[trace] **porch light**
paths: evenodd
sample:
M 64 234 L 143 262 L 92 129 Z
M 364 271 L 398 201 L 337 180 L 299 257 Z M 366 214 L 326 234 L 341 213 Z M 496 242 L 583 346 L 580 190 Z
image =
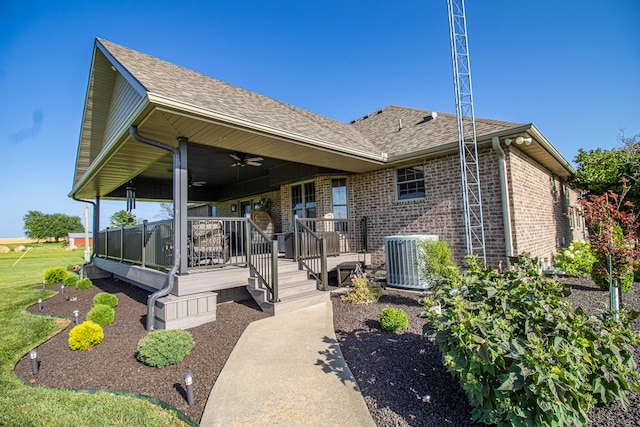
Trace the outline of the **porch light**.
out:
M 193 405 L 195 403 L 193 385 L 193 377 L 191 372 L 187 372 L 184 376 L 187 394 L 187 402 L 189 406 Z
M 79 310 L 78 311 L 77 309 L 73 311 L 74 318 L 75 324 L 76 325 L 80 324 L 79 323 Z
M 30 356 L 32 373 L 33 375 L 37 375 L 39 371 L 39 367 L 38 354 L 37 349 L 31 349 L 29 353 Z

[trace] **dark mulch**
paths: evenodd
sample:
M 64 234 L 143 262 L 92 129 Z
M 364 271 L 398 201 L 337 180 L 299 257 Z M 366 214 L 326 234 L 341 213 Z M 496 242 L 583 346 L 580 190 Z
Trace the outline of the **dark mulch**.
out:
M 23 357 L 15 367 L 15 373 L 21 378 L 39 385 L 79 389 L 121 390 L 138 393 L 158 398 L 185 413 L 195 421 L 199 421 L 211 389 L 237 341 L 248 324 L 266 316 L 252 300 L 239 303 L 226 303 L 218 306 L 217 321 L 189 329 L 196 344 L 189 355 L 180 363 L 160 369 L 146 366 L 136 360 L 137 343 L 145 334 L 147 292 L 123 282 L 111 279 L 94 280 L 94 286 L 86 290 L 78 290 L 73 287 L 66 287 L 64 296 L 59 293 L 44 301 L 42 313 L 63 316 L 73 319 L 73 310 L 80 309 L 80 321 L 84 321 L 95 294 L 101 291 L 113 293 L 118 297 L 119 303 L 115 310 L 115 320 L 113 324 L 104 327 L 105 340 L 90 351 L 71 351 L 68 346 L 68 333 L 73 324 L 38 348 L 41 370 L 36 376 L 32 375 L 29 357 Z M 193 373 L 195 401 L 193 406 L 187 405 L 183 375 L 189 371 Z M 27 310 L 33 313 L 39 313 L 37 304 Z M 51 288 L 59 292 L 60 287 L 56 285 Z
M 145 334 L 147 292 L 122 282 L 110 280 L 96 280 L 93 288 L 83 291 L 67 288 L 64 295 L 58 294 L 44 301 L 42 313 L 72 318 L 73 309 L 80 309 L 82 321 L 92 305 L 93 296 L 100 291 L 115 293 L 119 299 L 114 324 L 104 327 L 105 337 L 103 343 L 88 351 L 71 351 L 68 347 L 68 332 L 73 325 L 39 347 L 41 369 L 38 375 L 32 376 L 30 361 L 26 355 L 16 366 L 15 371 L 20 378 L 40 385 L 81 389 L 124 390 L 143 394 L 161 399 L 199 421 L 211 389 L 235 344 L 248 324 L 265 316 L 252 301 L 219 305 L 216 321 L 191 329 L 196 345 L 189 356 L 178 364 L 160 369 L 145 366 L 135 359 L 137 343 Z M 388 289 L 378 304 L 365 305 L 342 304 L 337 296 L 332 297 L 336 333 L 344 355 L 359 384 L 374 419 L 379 426 L 471 426 L 470 407 L 458 383 L 442 366 L 439 350 L 422 333 L 423 319 L 418 317 L 421 310 L 419 293 Z M 592 426 L 640 426 L 640 396 L 634 393 L 630 398 L 630 407 L 626 413 L 617 403 L 609 408 L 593 408 L 589 413 Z M 608 310 L 608 294 L 597 289 L 589 279 L 563 279 L 573 293 L 569 298 L 574 306 L 580 306 L 592 314 Z M 387 333 L 380 330 L 378 320 L 379 313 L 386 305 L 402 308 L 410 315 L 410 329 L 401 332 Z M 194 372 L 196 405 L 187 406 L 183 375 L 188 371 Z M 640 284 L 635 284 L 632 292 L 623 296 L 623 305 L 640 311 Z M 27 310 L 34 313 L 39 312 L 36 304 Z M 640 318 L 632 326 L 640 328 Z M 66 297 L 78 297 L 75 302 Z
M 342 303 L 337 295 L 333 295 L 334 325 L 343 354 L 361 389 L 373 418 L 379 426 L 472 426 L 468 401 L 457 380 L 452 377 L 442 365 L 440 352 L 430 339 L 422 335 L 422 327 L 426 321 L 418 316 L 422 309 L 418 301 L 423 295 L 415 292 L 388 289 L 377 304 L 355 305 Z M 590 279 L 567 278 L 562 280 L 573 292 L 568 298 L 574 308 L 580 306 L 588 313 L 595 314 L 608 311 L 609 297 L 607 292 L 599 291 Z M 604 407 L 593 408 L 588 412 L 591 426 L 640 426 L 640 395 L 633 393 L 630 397 L 629 409 L 625 412 L 617 402 L 608 408 Z M 380 311 L 387 305 L 404 309 L 410 317 L 410 325 L 407 330 L 391 333 L 381 331 L 378 320 Z M 636 283 L 631 293 L 623 295 L 623 305 L 629 309 L 640 310 L 640 284 Z M 635 329 L 640 329 L 640 318 L 631 325 Z M 640 351 L 636 351 L 636 363 L 640 364 Z

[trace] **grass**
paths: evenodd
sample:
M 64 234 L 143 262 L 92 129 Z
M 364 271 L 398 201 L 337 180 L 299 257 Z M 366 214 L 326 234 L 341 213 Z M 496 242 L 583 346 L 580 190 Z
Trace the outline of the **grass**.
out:
M 71 425 L 94 426 L 183 426 L 188 425 L 178 419 L 174 412 L 163 409 L 145 400 L 103 392 L 89 393 L 27 386 L 13 375 L 13 366 L 24 354 L 67 326 L 71 320 L 54 318 L 26 313 L 25 308 L 37 302 L 38 297 L 45 299 L 54 292 L 35 287 L 42 283 L 44 270 L 51 267 L 83 263 L 83 250 L 65 251 L 62 243 L 28 244 L 29 252 L 0 253 L 0 391 L 0 425 L 41 426 L 67 426 Z

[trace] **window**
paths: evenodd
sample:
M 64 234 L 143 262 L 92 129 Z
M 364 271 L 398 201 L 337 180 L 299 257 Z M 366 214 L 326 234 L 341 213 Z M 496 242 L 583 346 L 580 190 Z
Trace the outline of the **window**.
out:
M 315 182 L 310 182 L 304 184 L 292 185 L 291 188 L 292 215 L 296 215 L 301 218 L 316 218 Z
M 397 200 L 408 200 L 421 199 L 425 198 L 425 191 L 424 172 L 422 166 L 416 166 L 412 167 L 397 169 L 397 177 L 396 181 L 397 191 Z
M 332 179 L 332 212 L 334 218 L 343 219 L 349 218 L 348 217 L 347 192 L 346 179 L 342 178 L 343 179 Z M 348 222 L 344 221 L 336 221 L 334 224 L 334 231 L 344 233 L 348 233 Z

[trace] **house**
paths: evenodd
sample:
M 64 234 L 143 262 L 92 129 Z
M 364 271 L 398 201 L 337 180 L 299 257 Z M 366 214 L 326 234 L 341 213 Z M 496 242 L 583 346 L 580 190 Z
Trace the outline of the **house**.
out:
M 185 327 L 215 319 L 215 303 L 254 296 L 265 310 L 275 312 L 295 300 L 294 308 L 314 298 L 326 298 L 327 272 L 342 262 L 357 259 L 376 267 L 385 265 L 384 241 L 386 236 L 428 234 L 446 240 L 456 260 L 461 261 L 466 253 L 456 115 L 415 108 L 387 106 L 344 124 L 99 38 L 95 40 L 71 197 L 94 204 L 95 257 L 89 275 L 109 274 L 154 291 L 149 303 L 150 327 Z M 478 153 L 487 261 L 490 265 L 508 265 L 508 257 L 526 251 L 550 264 L 553 253 L 584 233 L 584 226 L 575 215 L 578 194 L 566 184 L 575 171 L 535 125 L 476 118 Z M 100 199 L 130 200 L 134 198 L 175 203 L 175 220 L 114 229 L 99 230 Z M 284 279 L 300 269 L 311 279 L 311 288 L 290 295 Z M 269 234 L 247 215 L 268 211 Z M 281 251 L 294 260 L 284 264 Z
M 93 237 L 92 233 L 88 233 L 88 238 L 86 238 L 85 233 L 67 233 L 66 240 L 69 246 L 73 247 L 74 246 L 93 246 Z

